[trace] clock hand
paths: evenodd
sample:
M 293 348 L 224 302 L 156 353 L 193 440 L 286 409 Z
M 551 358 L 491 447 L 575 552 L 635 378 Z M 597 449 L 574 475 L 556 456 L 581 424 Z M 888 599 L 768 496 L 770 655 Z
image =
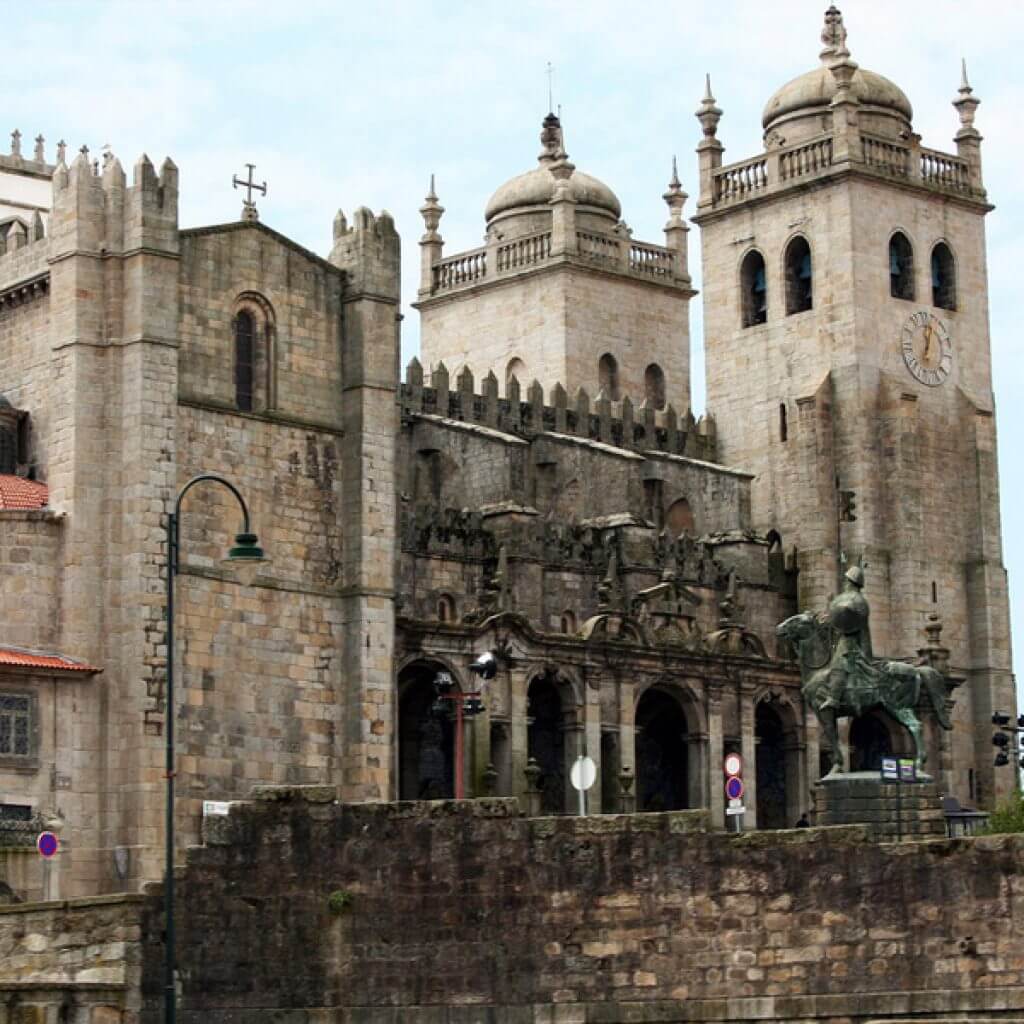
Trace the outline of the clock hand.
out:
M 924 325 L 925 345 L 923 356 L 924 361 L 930 362 L 934 335 L 931 325 Z

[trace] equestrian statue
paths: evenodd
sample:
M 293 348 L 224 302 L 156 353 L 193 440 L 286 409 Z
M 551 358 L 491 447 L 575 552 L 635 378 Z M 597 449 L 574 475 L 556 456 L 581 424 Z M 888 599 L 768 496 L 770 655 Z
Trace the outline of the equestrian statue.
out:
M 827 613 L 822 619 L 807 611 L 792 616 L 777 626 L 776 635 L 793 646 L 800 667 L 804 700 L 817 717 L 834 753 L 829 777 L 848 770 L 849 752 L 839 741 L 837 719 L 844 717 L 856 717 L 875 709 L 883 709 L 907 728 L 913 738 L 917 771 L 922 771 L 926 759 L 921 724 L 915 712 L 922 691 L 944 730 L 953 728 L 945 705 L 947 690 L 944 676 L 934 668 L 872 657 L 868 604 L 863 594 L 864 576 L 861 566 L 854 566 L 845 573 L 842 591 L 831 600 Z

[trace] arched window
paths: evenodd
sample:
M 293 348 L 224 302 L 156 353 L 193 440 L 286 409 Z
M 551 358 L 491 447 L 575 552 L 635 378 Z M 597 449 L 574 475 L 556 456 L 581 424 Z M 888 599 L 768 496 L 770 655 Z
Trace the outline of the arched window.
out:
M 610 400 L 615 401 L 620 400 L 619 385 L 619 373 L 616 359 L 611 354 L 607 353 L 600 358 L 598 367 L 599 379 L 599 388 L 604 390 Z
M 786 311 L 788 315 L 813 309 L 813 289 L 811 251 L 807 240 L 802 236 L 795 236 L 787 247 L 785 258 L 786 300 Z
M 645 369 L 645 396 L 648 403 L 656 409 L 663 409 L 666 403 L 665 382 L 664 373 L 658 364 L 652 363 Z
M 455 621 L 455 602 L 452 596 L 447 594 L 443 594 L 438 597 L 437 608 L 437 618 L 440 623 L 450 623 Z
M 894 297 L 906 300 L 914 300 L 914 270 L 913 251 L 910 242 L 902 232 L 897 232 L 890 238 L 889 249 L 890 294 Z
M 695 523 L 691 506 L 686 498 L 680 498 L 669 507 L 665 519 L 665 525 L 671 536 L 677 537 L 684 532 L 692 535 L 695 531 Z
M 576 634 L 576 616 L 571 610 L 567 610 L 562 613 L 560 620 L 560 626 L 562 634 L 571 635 Z
M 235 338 L 235 404 L 240 411 L 251 411 L 253 407 L 253 399 L 255 368 L 255 327 L 252 315 L 244 309 L 236 315 L 234 324 Z
M 506 398 L 507 398 L 509 382 L 514 375 L 521 387 L 525 387 L 527 380 L 527 367 L 523 360 L 517 357 L 513 357 L 507 364 L 505 375 Z
M 752 249 L 743 259 L 741 270 L 742 326 L 747 327 L 765 323 L 767 318 L 767 296 L 765 262 L 761 253 Z
M 932 301 L 933 306 L 949 310 L 956 310 L 956 293 L 955 268 L 952 254 L 950 248 L 943 242 L 939 242 L 934 246 L 931 255 Z

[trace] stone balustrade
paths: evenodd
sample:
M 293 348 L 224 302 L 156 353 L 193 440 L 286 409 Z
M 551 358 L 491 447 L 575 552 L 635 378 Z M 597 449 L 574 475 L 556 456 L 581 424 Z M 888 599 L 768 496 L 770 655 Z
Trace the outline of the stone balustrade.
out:
M 836 155 L 836 135 L 828 133 L 793 146 L 770 150 L 755 157 L 724 166 L 711 168 L 702 191 L 704 204 L 713 208 L 730 205 L 773 192 L 798 180 L 824 176 L 851 165 L 870 174 L 910 181 L 924 188 L 957 192 L 983 201 L 985 194 L 980 182 L 973 178 L 970 162 L 961 156 L 921 147 L 916 136 L 906 143 L 860 131 L 857 136 L 858 144 L 849 150 L 850 156 L 841 160 Z
M 449 290 L 458 286 L 475 282 L 485 277 L 487 273 L 486 247 L 476 249 L 461 253 L 443 260 L 433 266 L 433 287 L 435 291 Z
M 674 269 L 675 254 L 671 249 L 642 242 L 631 242 L 629 256 L 629 268 L 631 272 L 656 277 L 671 277 Z
M 498 272 L 513 270 L 545 261 L 551 257 L 551 232 L 545 232 L 497 245 L 497 268 Z
M 935 186 L 963 191 L 971 191 L 970 168 L 968 161 L 960 157 L 921 147 L 920 153 L 920 174 L 922 181 Z

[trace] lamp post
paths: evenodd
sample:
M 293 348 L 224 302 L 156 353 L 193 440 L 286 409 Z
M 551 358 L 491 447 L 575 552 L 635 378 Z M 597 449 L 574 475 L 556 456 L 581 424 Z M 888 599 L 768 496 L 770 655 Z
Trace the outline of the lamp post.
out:
M 216 483 L 225 488 L 235 497 L 241 509 L 243 522 L 242 531 L 236 535 L 235 544 L 228 552 L 227 561 L 250 563 L 264 561 L 264 555 L 255 533 L 251 532 L 248 508 L 240 492 L 231 482 L 215 474 L 200 474 L 189 480 L 178 493 L 173 511 L 167 515 L 166 530 L 167 642 L 165 748 L 166 756 L 165 861 L 164 896 L 165 910 L 165 955 L 164 1016 L 165 1024 L 176 1024 L 175 947 L 174 830 L 175 771 L 174 634 L 174 583 L 178 568 L 180 515 L 183 499 L 194 486 L 202 482 Z

